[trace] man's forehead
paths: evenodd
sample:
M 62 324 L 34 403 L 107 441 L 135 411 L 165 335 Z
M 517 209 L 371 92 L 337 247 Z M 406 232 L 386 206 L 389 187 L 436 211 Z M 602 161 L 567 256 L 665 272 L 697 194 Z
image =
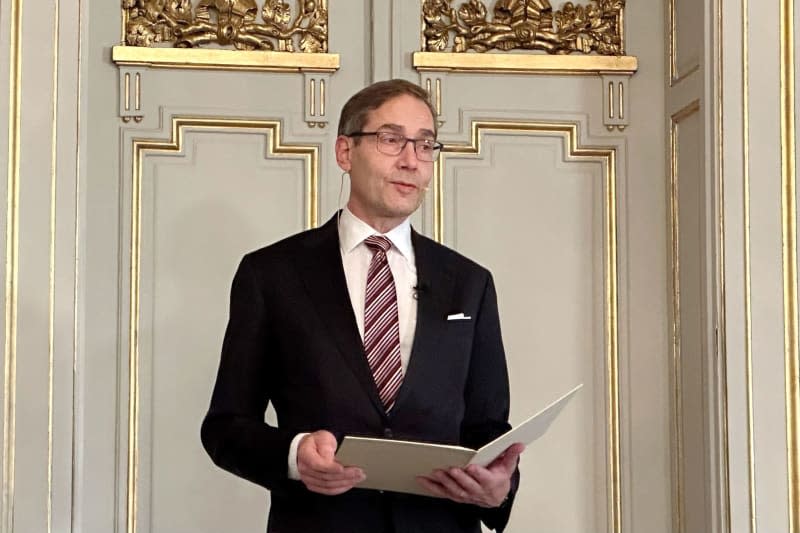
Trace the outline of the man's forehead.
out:
M 389 100 L 377 108 L 370 111 L 367 116 L 366 126 L 373 130 L 381 128 L 393 131 L 409 133 L 434 133 L 433 118 L 429 109 L 425 103 L 413 97 L 404 95 Z

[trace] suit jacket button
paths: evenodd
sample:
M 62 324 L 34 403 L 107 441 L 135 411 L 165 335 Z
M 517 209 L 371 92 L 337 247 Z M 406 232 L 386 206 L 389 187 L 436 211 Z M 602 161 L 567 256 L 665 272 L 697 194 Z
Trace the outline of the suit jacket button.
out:
M 391 428 L 385 428 L 384 431 L 384 436 L 387 438 L 392 438 L 393 436 L 393 434 Z

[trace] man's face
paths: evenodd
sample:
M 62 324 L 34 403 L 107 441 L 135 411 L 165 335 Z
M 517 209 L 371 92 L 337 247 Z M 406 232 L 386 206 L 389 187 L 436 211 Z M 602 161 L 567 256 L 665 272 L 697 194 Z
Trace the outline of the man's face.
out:
M 378 151 L 376 135 L 362 136 L 357 145 L 354 138 L 341 136 L 337 139 L 336 148 L 337 161 L 342 169 L 350 173 L 351 189 L 348 206 L 354 214 L 377 229 L 385 232 L 399 224 L 419 207 L 432 177 L 433 162 L 419 161 L 414 150 L 414 143 L 408 142 L 399 155 L 388 155 Z M 426 104 L 409 95 L 402 95 L 388 101 L 370 113 L 362 131 L 367 132 L 385 131 L 416 139 L 434 139 L 433 118 Z

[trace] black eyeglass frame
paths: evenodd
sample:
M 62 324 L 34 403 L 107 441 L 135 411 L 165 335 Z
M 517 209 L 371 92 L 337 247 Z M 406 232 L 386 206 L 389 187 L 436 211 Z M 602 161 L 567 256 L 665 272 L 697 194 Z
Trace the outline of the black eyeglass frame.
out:
M 376 149 L 380 152 L 389 155 L 395 156 L 401 154 L 409 142 L 413 142 L 414 152 L 418 160 L 426 162 L 433 162 L 437 159 L 443 148 L 443 144 L 435 140 L 424 138 L 419 139 L 406 137 L 398 133 L 390 131 L 377 131 L 370 132 L 360 131 L 344 135 L 348 137 L 355 137 L 376 136 Z M 397 153 L 389 153 L 381 151 L 378 146 L 387 146 L 380 141 L 380 135 L 389 135 L 396 136 L 404 141 Z M 430 160 L 420 158 L 420 154 L 418 151 L 418 142 L 432 142 L 433 151 L 437 154 Z

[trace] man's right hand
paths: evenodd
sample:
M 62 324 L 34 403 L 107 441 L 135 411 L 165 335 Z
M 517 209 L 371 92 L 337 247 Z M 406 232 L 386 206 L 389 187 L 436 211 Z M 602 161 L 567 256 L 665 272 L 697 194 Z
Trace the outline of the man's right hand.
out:
M 306 435 L 300 440 L 297 450 L 297 465 L 301 480 L 309 490 L 326 495 L 338 495 L 350 490 L 356 484 L 364 480 L 365 476 L 362 470 L 357 467 L 346 467 L 334 460 L 337 447 L 336 437 L 330 432 L 322 430 Z

